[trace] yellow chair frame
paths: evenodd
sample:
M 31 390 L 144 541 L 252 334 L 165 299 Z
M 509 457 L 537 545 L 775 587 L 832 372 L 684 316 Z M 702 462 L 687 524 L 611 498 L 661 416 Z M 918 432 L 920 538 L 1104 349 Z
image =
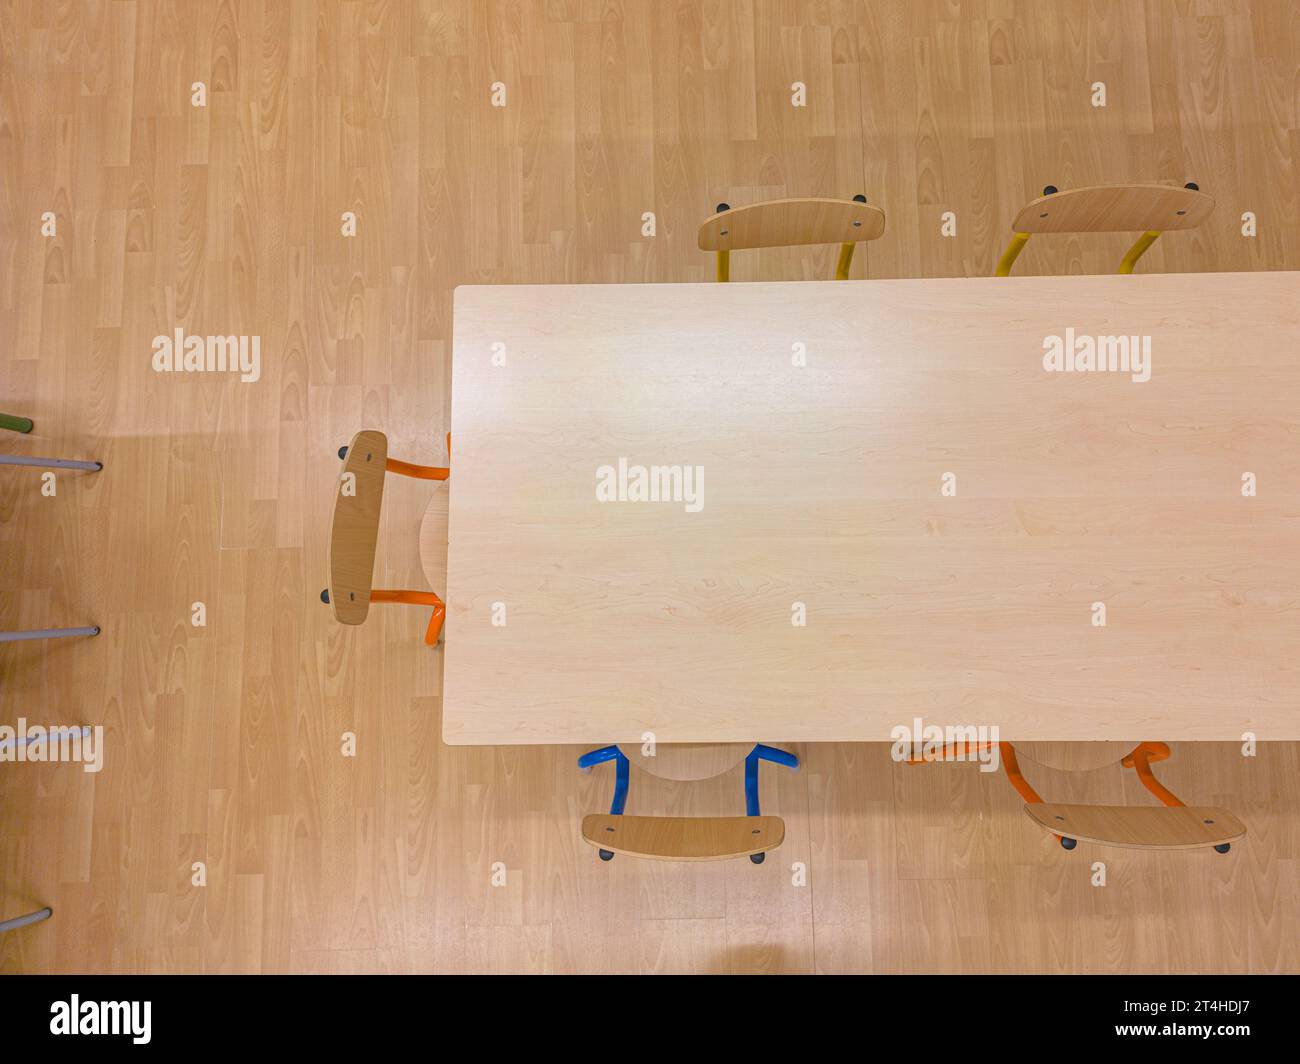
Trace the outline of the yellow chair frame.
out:
M 1046 186 L 1041 197 L 1025 205 L 1013 223 L 1014 234 L 998 263 L 996 276 L 1009 276 L 1013 265 L 1033 233 L 1102 232 L 1142 230 L 1142 234 L 1125 253 L 1117 272 L 1130 275 L 1140 258 L 1165 231 L 1192 229 L 1200 225 L 1213 210 L 1214 199 L 1201 191 L 1196 183 L 1190 182 L 1182 187 L 1154 184 L 1133 184 L 1083 187 L 1062 193 L 1053 185 Z

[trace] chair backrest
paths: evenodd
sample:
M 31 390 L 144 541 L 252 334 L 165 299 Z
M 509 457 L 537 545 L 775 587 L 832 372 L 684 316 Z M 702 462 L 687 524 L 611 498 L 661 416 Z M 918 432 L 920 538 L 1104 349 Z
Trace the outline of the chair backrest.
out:
M 1024 808 L 1029 817 L 1051 832 L 1074 839 L 1138 849 L 1197 849 L 1229 844 L 1244 837 L 1247 828 L 1229 811 L 1217 807 L 1115 806 L 1046 803 L 1026 803 Z
M 657 743 L 652 756 L 645 756 L 639 744 L 621 744 L 620 748 L 632 764 L 656 777 L 678 781 L 690 781 L 710 779 L 730 771 L 742 763 L 755 746 L 753 742 L 743 743 L 697 743 L 691 744 Z
M 447 582 L 447 563 L 449 516 L 449 491 L 445 482 L 435 482 L 419 530 L 419 550 L 422 568 L 427 582 L 433 590 L 445 593 Z
M 720 211 L 703 221 L 698 234 L 698 248 L 705 251 L 722 251 L 833 243 L 854 243 L 876 239 L 883 233 L 885 225 L 884 211 L 863 201 L 822 198 L 793 198 L 766 201 Z
M 1138 744 L 1134 741 L 1032 742 L 1015 742 L 1014 747 L 1017 756 L 1048 768 L 1070 772 L 1080 772 L 1119 766 L 1125 756 Z
M 367 618 L 370 602 L 380 514 L 382 504 L 387 458 L 387 437 L 375 429 L 356 433 L 348 447 L 336 495 L 329 544 L 328 568 L 330 576 L 329 603 L 339 623 L 351 625 L 361 624 Z M 348 473 L 355 476 L 354 490 L 343 492 L 343 479 Z
M 1201 225 L 1214 209 L 1214 198 L 1192 187 L 1137 183 L 1094 186 L 1052 192 L 1030 202 L 1018 214 L 1012 226 L 1017 233 L 1031 234 L 1134 231 L 1170 231 L 1191 229 Z
M 762 853 L 780 845 L 784 837 L 784 821 L 774 816 L 740 817 L 649 817 L 602 814 L 593 814 L 583 817 L 582 834 L 585 841 L 601 850 L 645 858 L 674 861 L 706 861 L 730 859 Z

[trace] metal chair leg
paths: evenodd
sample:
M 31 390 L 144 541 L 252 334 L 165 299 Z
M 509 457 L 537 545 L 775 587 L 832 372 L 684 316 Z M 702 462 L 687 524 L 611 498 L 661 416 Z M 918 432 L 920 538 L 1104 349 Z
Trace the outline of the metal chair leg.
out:
M 585 772 L 589 772 L 593 766 L 612 760 L 616 762 L 615 788 L 611 804 L 610 814 L 618 816 L 624 815 L 630 780 L 630 762 L 616 744 L 591 751 L 581 756 L 578 761 L 579 768 Z M 598 855 L 602 861 L 611 861 L 615 855 L 612 851 L 598 849 Z
M 1009 276 L 1013 265 L 1025 245 L 1029 241 L 1030 234 L 1016 232 L 1004 251 L 997 266 L 996 275 L 1000 277 Z
M 25 434 L 32 433 L 35 424 L 30 418 L 14 415 L 0 413 L 0 428 Z
M 580 770 L 589 771 L 594 765 L 612 760 L 616 762 L 615 787 L 610 811 L 610 815 L 623 815 L 629 787 L 630 771 L 630 762 L 616 744 L 586 753 L 580 757 L 578 763 Z
M 89 637 L 98 635 L 102 631 L 99 626 L 64 628 L 10 632 L 0 632 L 0 643 L 33 640 L 84 636 Z
M 103 463 L 98 461 L 71 460 L 54 458 L 0 455 L 0 465 L 10 465 L 34 467 L 49 469 L 72 469 L 92 471 L 99 471 L 103 469 Z
M 797 756 L 789 752 L 761 744 L 757 744 L 746 758 L 744 784 L 747 816 L 756 817 L 760 815 L 758 774 L 760 761 L 764 760 L 784 765 L 794 770 L 798 769 L 799 761 Z M 751 863 L 762 864 L 765 858 L 765 853 L 750 854 Z
M 0 921 L 0 933 L 18 929 L 47 920 L 52 916 L 52 908 L 46 907 L 38 911 L 8 920 Z
M 729 250 L 721 249 L 716 252 L 716 281 L 721 282 L 729 282 Z M 715 213 L 720 213 L 731 209 L 726 202 L 717 204 Z M 727 235 L 727 231 L 723 230 L 721 235 Z

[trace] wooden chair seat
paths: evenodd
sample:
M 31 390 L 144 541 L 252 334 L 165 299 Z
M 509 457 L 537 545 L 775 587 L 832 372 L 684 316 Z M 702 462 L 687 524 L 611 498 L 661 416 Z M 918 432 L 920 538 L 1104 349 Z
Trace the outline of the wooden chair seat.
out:
M 705 251 L 723 251 L 834 243 L 853 243 L 877 239 L 884 232 L 885 216 L 883 209 L 862 202 L 825 198 L 801 198 L 772 200 L 737 207 L 712 215 L 703 222 L 698 232 L 698 247 Z
M 601 850 L 645 858 L 674 861 L 704 861 L 730 859 L 764 852 L 780 845 L 784 836 L 784 821 L 774 816 L 740 817 L 649 817 L 602 814 L 593 814 L 583 817 L 582 834 L 585 841 Z
M 1023 807 L 1030 818 L 1054 834 L 1073 839 L 1136 849 L 1194 849 L 1229 844 L 1245 836 L 1246 830 L 1241 821 L 1229 811 L 1217 807 L 1165 806 L 1142 807 L 1044 803 L 1028 803 Z
M 1061 191 L 1035 199 L 1023 208 L 1012 225 L 1015 232 L 1028 234 L 1101 232 L 1168 231 L 1192 229 L 1203 223 L 1213 210 L 1215 201 L 1211 196 L 1198 190 L 1159 184 L 1126 184 L 1086 187 Z

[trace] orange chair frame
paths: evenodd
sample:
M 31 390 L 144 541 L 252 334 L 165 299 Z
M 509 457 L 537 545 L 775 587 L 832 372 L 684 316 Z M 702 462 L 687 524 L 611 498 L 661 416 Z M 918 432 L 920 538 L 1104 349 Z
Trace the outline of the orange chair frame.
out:
M 945 746 L 941 756 L 934 758 L 917 757 L 906 760 L 908 764 L 928 763 L 934 760 L 949 760 L 960 750 L 967 754 L 998 747 L 1001 764 L 1009 781 L 1027 804 L 1043 804 L 1043 800 L 1025 778 L 1020 768 L 1014 748 L 1010 742 L 967 742 Z M 1186 805 L 1156 779 L 1150 767 L 1151 763 L 1168 759 L 1171 751 L 1166 743 L 1143 741 L 1121 760 L 1122 767 L 1134 768 L 1142 785 L 1166 806 L 1181 807 Z M 1064 837 L 1054 834 L 1059 843 Z
M 446 611 L 445 603 L 433 591 L 386 589 L 371 589 L 369 599 L 370 603 L 392 603 L 433 606 L 433 610 L 425 635 L 425 645 L 435 646 L 439 640 L 445 619 Z M 444 481 L 450 478 L 450 467 L 434 467 L 410 463 L 389 457 L 385 464 L 385 472 L 417 479 Z M 450 459 L 450 431 L 445 436 Z M 322 593 L 322 598 L 328 602 L 327 593 Z
M 433 611 L 425 635 L 425 643 L 430 646 L 436 645 L 440 636 L 445 618 L 445 603 L 433 592 L 408 590 L 372 589 L 370 595 L 370 603 L 394 603 L 433 606 Z
M 425 635 L 425 644 L 431 646 L 436 645 L 440 637 L 446 614 L 445 603 L 434 593 L 430 591 L 371 589 L 370 603 L 394 603 L 432 606 L 433 610 Z M 386 459 L 385 472 L 417 479 L 444 481 L 450 477 L 450 468 L 426 466 L 402 461 L 390 457 Z M 448 454 L 450 458 L 450 431 L 446 436 Z

